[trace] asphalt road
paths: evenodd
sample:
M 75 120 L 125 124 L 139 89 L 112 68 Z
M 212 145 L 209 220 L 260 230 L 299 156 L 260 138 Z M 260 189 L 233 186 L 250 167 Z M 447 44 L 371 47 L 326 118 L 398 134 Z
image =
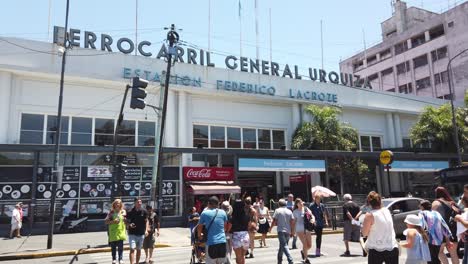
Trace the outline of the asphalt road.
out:
M 367 263 L 367 258 L 362 257 L 362 251 L 358 243 L 351 243 L 350 247 L 351 253 L 351 257 L 346 257 L 340 256 L 344 251 L 344 245 L 342 241 L 342 234 L 328 235 L 323 237 L 322 252 L 323 256 L 317 258 L 310 256 L 311 263 L 331 263 L 342 264 L 344 261 L 346 264 L 363 263 Z M 57 257 L 50 258 L 13 261 L 7 261 L 2 263 L 22 263 L 27 264 L 38 263 L 45 264 L 49 263 L 90 264 L 111 263 L 111 257 L 110 253 L 96 253 L 98 254 L 79 255 L 77 259 L 74 259 L 73 256 Z M 172 247 L 170 248 L 155 249 L 154 263 L 185 264 L 190 263 L 191 247 Z M 267 239 L 268 248 L 255 248 L 254 253 L 255 258 L 246 260 L 246 263 L 276 263 L 276 257 L 278 245 L 278 239 Z M 300 254 L 300 250 L 291 250 L 294 259 L 294 263 L 302 263 Z M 128 251 L 124 251 L 124 259 L 125 263 L 129 263 L 128 256 Z M 400 263 L 404 263 L 406 252 L 402 252 Z M 315 253 L 315 240 L 313 237 L 313 250 Z M 282 263 L 287 263 L 285 256 Z M 299 240 L 297 245 L 301 247 Z M 255 245 L 258 246 L 257 240 Z M 143 257 L 144 261 L 144 254 L 142 251 Z M 234 258 L 232 263 L 235 263 Z

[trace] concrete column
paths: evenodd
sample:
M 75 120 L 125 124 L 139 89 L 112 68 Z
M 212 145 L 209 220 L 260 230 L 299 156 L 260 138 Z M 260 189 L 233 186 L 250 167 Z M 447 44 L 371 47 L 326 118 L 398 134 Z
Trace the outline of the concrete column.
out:
M 393 116 L 394 125 L 395 131 L 395 136 L 396 144 L 395 146 L 399 148 L 403 147 L 403 143 L 402 139 L 401 124 L 399 114 L 394 113 Z
M 4 144 L 11 143 L 8 140 L 8 132 L 10 116 L 10 108 L 11 94 L 11 90 L 12 74 L 7 72 L 0 72 L 0 144 Z
M 395 129 L 394 129 L 392 113 L 386 113 L 387 132 L 387 136 L 388 142 L 386 142 L 385 146 L 391 148 L 391 147 L 395 147 Z
M 290 143 L 292 140 L 292 138 L 293 134 L 301 122 L 301 108 L 298 103 L 294 103 L 293 105 L 292 103 L 292 116 L 291 129 L 290 129 L 286 145 L 289 150 L 291 148 Z
M 176 119 L 177 115 L 176 100 L 176 96 L 175 92 L 169 89 L 167 107 L 167 111 L 165 128 L 164 135 L 164 146 L 167 147 L 173 147 L 177 146 L 177 135 L 176 130 L 177 132 L 176 124 L 177 126 Z
M 188 127 L 187 106 L 187 93 L 181 90 L 178 94 L 178 119 L 177 117 L 178 125 L 178 146 L 181 147 L 191 147 L 191 144 L 188 143 L 189 136 L 187 134 L 189 131 Z
M 407 43 L 408 50 L 412 48 L 412 43 L 410 38 L 409 40 L 408 38 Z
M 424 33 L 425 37 L 425 41 L 428 42 L 430 41 L 430 35 L 429 31 L 425 31 Z

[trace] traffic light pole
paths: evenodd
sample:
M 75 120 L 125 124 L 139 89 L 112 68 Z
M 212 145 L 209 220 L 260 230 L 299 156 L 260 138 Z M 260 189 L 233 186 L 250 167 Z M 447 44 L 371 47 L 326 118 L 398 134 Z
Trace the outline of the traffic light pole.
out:
M 61 189 L 62 179 L 63 174 L 59 172 L 59 155 L 60 147 L 62 116 L 63 101 L 64 79 L 66 60 L 68 40 L 67 33 L 68 27 L 69 5 L 69 0 L 67 0 L 66 5 L 66 13 L 64 33 L 64 41 L 63 43 L 64 51 L 62 55 L 61 73 L 60 86 L 58 107 L 57 122 L 57 127 L 55 139 L 54 160 L 52 173 L 56 182 L 52 186 L 52 193 L 49 210 L 49 221 L 47 243 L 47 249 L 51 249 L 53 244 L 53 235 L 55 224 L 55 214 L 56 210 L 55 206 L 57 191 L 57 189 Z
M 158 215 L 162 218 L 162 205 L 163 201 L 162 194 L 163 182 L 162 175 L 162 170 L 163 162 L 162 164 L 163 150 L 163 144 L 165 123 L 167 111 L 167 106 L 169 85 L 171 68 L 172 54 L 172 49 L 174 45 L 178 40 L 179 37 L 176 31 L 173 23 L 170 30 L 167 35 L 167 39 L 169 42 L 169 48 L 167 54 L 167 65 L 166 76 L 164 85 L 163 99 L 164 97 L 163 103 L 161 117 L 160 129 L 158 129 L 159 135 L 158 142 L 158 155 L 155 161 L 157 171 L 156 175 L 153 174 L 153 182 L 157 182 L 157 187 L 154 183 L 152 186 L 152 196 L 153 201 L 156 201 L 156 193 L 158 193 Z
M 117 123 L 114 133 L 113 141 L 112 164 L 112 182 L 111 203 L 116 197 L 121 195 L 121 167 L 117 165 L 118 161 L 117 156 L 117 142 L 118 132 L 120 131 L 120 127 L 124 117 L 123 112 L 128 92 L 128 90 L 132 87 L 128 85 L 127 85 L 125 89 L 124 97 L 123 98 Z

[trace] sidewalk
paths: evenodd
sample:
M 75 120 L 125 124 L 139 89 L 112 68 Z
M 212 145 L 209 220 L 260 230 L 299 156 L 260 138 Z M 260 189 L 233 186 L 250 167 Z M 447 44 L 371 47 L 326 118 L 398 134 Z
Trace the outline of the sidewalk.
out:
M 88 233 L 55 234 L 53 238 L 53 249 L 47 250 L 47 235 L 38 235 L 12 239 L 0 238 L 1 243 L 0 252 L 0 261 L 9 260 L 52 257 L 55 256 L 86 254 L 102 252 L 110 252 L 107 242 L 107 232 L 90 232 Z M 163 228 L 157 242 L 156 247 L 179 247 L 190 246 L 190 238 L 188 228 Z M 342 232 L 341 229 L 337 230 L 326 229 L 323 234 L 333 234 Z M 273 238 L 277 237 L 274 229 L 268 238 Z M 129 244 L 125 243 L 126 247 Z

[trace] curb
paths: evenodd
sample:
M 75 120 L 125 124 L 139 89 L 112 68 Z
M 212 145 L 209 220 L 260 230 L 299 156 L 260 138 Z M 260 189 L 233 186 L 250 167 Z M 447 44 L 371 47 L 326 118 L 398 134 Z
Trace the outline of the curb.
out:
M 111 251 L 110 247 L 106 247 L 102 248 L 93 248 L 74 250 L 57 251 L 37 253 L 24 254 L 12 255 L 0 256 L 0 261 L 14 260 L 25 259 L 34 259 L 54 257 L 64 256 L 79 255 L 85 254 L 102 253 L 109 252 Z M 166 248 L 171 246 L 167 244 L 156 244 L 154 248 Z M 124 246 L 124 250 L 129 250 L 129 245 Z
M 27 259 L 34 259 L 54 257 L 65 256 L 80 255 L 84 254 L 103 253 L 111 251 L 110 247 L 105 247 L 103 248 L 91 248 L 75 250 L 56 251 L 36 253 L 0 256 L 0 261 L 14 260 Z M 334 230 L 328 231 L 328 230 L 323 233 L 323 235 L 339 234 L 344 232 L 341 230 Z M 165 248 L 172 246 L 168 244 L 156 244 L 154 248 Z M 277 234 L 268 234 L 266 238 L 278 238 Z M 261 235 L 256 235 L 255 238 L 257 240 L 261 238 Z M 129 245 L 124 246 L 124 250 L 129 250 Z

